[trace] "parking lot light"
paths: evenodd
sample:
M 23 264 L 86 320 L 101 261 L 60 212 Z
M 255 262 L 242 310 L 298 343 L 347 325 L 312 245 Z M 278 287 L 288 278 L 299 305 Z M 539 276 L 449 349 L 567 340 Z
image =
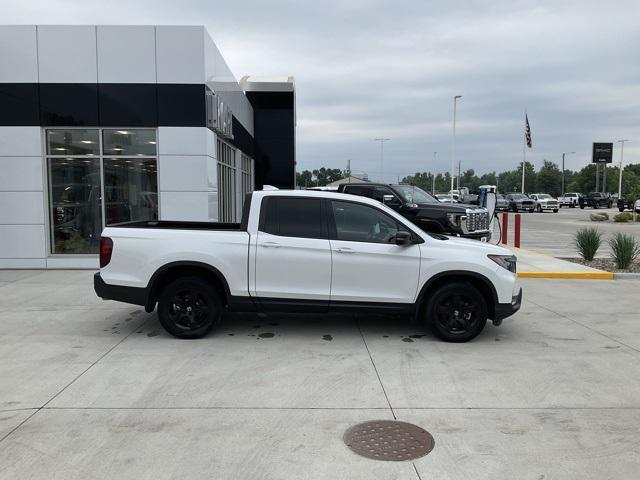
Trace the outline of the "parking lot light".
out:
M 562 183 L 561 192 L 562 192 L 561 196 L 564 197 L 565 189 L 565 155 L 574 154 L 577 152 L 563 152 L 562 155 Z
M 624 143 L 630 141 L 627 139 L 622 139 L 617 142 L 621 144 L 620 158 L 619 175 L 619 180 L 618 197 L 619 201 L 622 197 L 621 194 L 622 180 L 623 158 Z

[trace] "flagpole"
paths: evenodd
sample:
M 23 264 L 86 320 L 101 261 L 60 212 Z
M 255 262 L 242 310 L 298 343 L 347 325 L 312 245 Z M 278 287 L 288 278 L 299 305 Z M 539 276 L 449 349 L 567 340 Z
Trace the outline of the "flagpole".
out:
M 523 137 L 523 151 L 522 172 L 522 180 L 521 193 L 524 194 L 525 192 L 525 176 L 526 154 L 526 145 L 527 147 L 526 141 L 527 143 L 526 134 L 526 119 L 525 122 L 525 131 Z M 526 108 L 525 110 L 525 120 L 527 117 Z

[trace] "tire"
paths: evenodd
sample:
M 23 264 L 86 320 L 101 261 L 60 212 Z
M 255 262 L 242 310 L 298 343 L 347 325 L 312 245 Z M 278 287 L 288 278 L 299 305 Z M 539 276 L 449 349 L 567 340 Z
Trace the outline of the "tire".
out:
M 542 209 L 541 205 L 538 204 L 536 209 L 538 213 L 543 213 L 543 209 Z
M 175 280 L 164 288 L 160 296 L 158 304 L 158 316 L 161 324 L 171 335 L 183 339 L 193 339 L 203 337 L 213 329 L 221 324 L 223 305 L 220 294 L 211 283 L 198 277 L 183 277 Z
M 624 208 L 618 208 L 619 212 L 623 212 L 624 210 Z
M 518 211 L 518 209 L 516 205 L 514 204 L 511 208 L 512 212 L 517 213 Z
M 585 208 L 584 204 L 581 204 L 580 207 L 580 209 L 584 209 Z
M 559 210 L 560 209 L 553 209 L 553 213 L 557 213 Z
M 612 202 L 608 202 L 607 204 L 607 208 L 610 208 L 608 209 L 612 208 Z
M 486 300 L 476 288 L 467 282 L 451 282 L 440 287 L 429 297 L 425 310 L 425 321 L 437 337 L 447 342 L 460 343 L 467 342 L 478 336 L 485 326 L 487 321 L 487 309 Z
M 532 208 L 528 210 L 529 213 L 533 213 L 534 211 L 534 209 Z M 542 210 L 539 211 L 542 212 Z

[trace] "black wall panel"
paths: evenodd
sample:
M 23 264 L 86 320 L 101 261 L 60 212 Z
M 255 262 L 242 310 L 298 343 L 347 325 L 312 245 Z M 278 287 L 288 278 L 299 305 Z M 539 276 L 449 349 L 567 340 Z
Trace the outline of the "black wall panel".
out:
M 183 126 L 202 127 L 206 126 L 206 118 L 205 85 L 192 84 L 157 84 L 158 97 L 158 124 L 164 126 Z
M 39 112 L 39 105 L 38 84 L 30 83 L 0 83 L 0 126 L 36 126 L 40 125 Z
M 154 127 L 158 126 L 157 93 L 157 84 L 106 84 L 100 83 L 98 87 L 99 107 L 99 121 L 101 126 Z
M 39 87 L 40 97 L 40 125 L 45 126 L 99 126 L 98 101 L 98 91 L 97 84 L 48 84 L 40 83 Z

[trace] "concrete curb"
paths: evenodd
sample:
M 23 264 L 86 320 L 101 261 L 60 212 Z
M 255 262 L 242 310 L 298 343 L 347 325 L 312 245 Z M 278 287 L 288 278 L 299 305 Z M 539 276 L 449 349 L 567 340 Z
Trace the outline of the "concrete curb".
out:
M 626 273 L 624 272 L 620 272 L 622 273 L 614 273 L 614 279 L 618 280 L 631 279 L 640 279 L 640 273 L 634 273 L 630 272 Z
M 533 272 L 518 272 L 517 274 L 518 278 L 542 278 L 565 279 L 585 279 L 608 280 L 614 280 L 615 276 L 614 273 L 602 271 L 594 272 L 556 272 L 537 271 Z M 636 275 L 640 278 L 640 274 L 631 274 Z

